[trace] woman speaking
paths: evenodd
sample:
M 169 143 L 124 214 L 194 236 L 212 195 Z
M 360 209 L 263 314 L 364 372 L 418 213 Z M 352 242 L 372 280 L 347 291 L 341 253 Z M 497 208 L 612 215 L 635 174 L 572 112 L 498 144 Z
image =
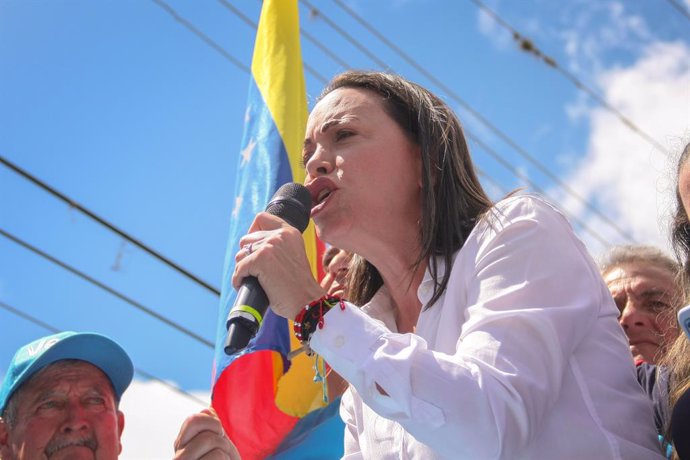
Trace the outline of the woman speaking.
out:
M 461 126 L 449 107 L 426 89 L 392 74 L 353 71 L 336 76 L 324 91 L 308 119 L 303 155 L 308 189 L 314 202 L 311 214 L 322 240 L 359 256 L 350 271 L 348 302 L 329 296 L 312 277 L 300 233 L 273 215 L 259 214 L 241 244 L 232 281 L 237 288 L 245 276 L 257 276 L 276 314 L 294 320 L 297 336 L 351 384 L 342 399 L 341 414 L 346 424 L 345 458 L 592 459 L 661 459 L 649 403 L 637 383 L 624 334 L 617 321 L 618 311 L 593 261 L 560 212 L 535 196 L 511 196 L 492 204 L 478 181 Z

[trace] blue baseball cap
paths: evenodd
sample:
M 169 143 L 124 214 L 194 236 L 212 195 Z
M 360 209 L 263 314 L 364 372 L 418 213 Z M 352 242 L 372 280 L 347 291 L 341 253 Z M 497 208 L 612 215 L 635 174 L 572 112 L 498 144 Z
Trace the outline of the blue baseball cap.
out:
M 0 414 L 2 414 L 11 395 L 36 373 L 47 366 L 62 360 L 80 360 L 91 364 L 103 371 L 112 384 L 117 401 L 132 381 L 133 375 L 133 363 L 122 347 L 108 337 L 96 333 L 67 331 L 38 339 L 20 348 L 16 353 L 11 361 L 0 390 Z

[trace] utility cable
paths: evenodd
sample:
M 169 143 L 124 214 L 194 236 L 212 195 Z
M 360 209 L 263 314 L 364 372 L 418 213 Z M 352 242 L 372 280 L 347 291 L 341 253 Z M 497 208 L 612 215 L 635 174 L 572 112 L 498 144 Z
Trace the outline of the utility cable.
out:
M 150 373 L 135 367 L 133 371 L 149 380 L 154 380 L 162 384 L 185 397 L 200 404 L 204 407 L 208 407 L 208 402 L 205 401 L 175 385 L 169 382 L 157 377 Z M 55 327 L 36 318 L 20 310 L 15 308 L 0 300 L 0 307 L 11 313 L 24 319 L 50 332 L 55 333 L 63 332 Z
M 509 136 L 437 78 L 383 35 L 348 6 L 340 0 L 334 0 L 339 6 L 370 32 L 390 48 L 410 65 L 422 74 L 470 113 L 495 135 L 504 141 L 520 155 L 569 194 L 619 233 L 625 239 L 631 241 L 635 239 L 616 222 L 588 201 L 567 184 Z M 313 10 L 318 11 L 308 0 L 299 0 Z M 326 18 L 327 16 L 319 12 L 320 17 Z M 358 43 L 354 46 L 362 46 Z
M 327 16 L 309 2 L 305 0 L 299 0 L 310 8 L 312 16 L 322 18 L 329 26 L 335 30 L 342 36 L 381 68 L 385 70 L 392 70 L 386 63 L 373 53 L 369 51 L 367 47 L 362 44 L 343 29 Z
M 667 0 L 677 11 L 687 19 L 690 21 L 690 11 L 679 2 L 680 1 L 674 0 Z
M 189 21 L 180 15 L 167 3 L 161 0 L 151 0 L 157 5 L 163 9 L 171 15 L 175 21 L 179 23 L 193 33 L 227 60 L 242 70 L 249 72 L 251 72 L 250 68 L 238 59 L 230 54 L 222 47 L 213 40 L 198 29 Z
M 118 235 L 176 271 L 219 297 L 221 291 L 211 285 L 174 262 L 127 233 L 70 198 L 7 159 L 0 154 L 0 163 L 31 182 L 82 213 Z
M 58 259 L 35 247 L 1 228 L 0 229 L 0 235 L 23 247 L 28 250 L 62 268 L 93 285 L 105 291 L 136 308 L 146 314 L 164 323 L 196 341 L 212 349 L 215 348 L 214 343 L 204 338 L 181 325 L 160 314 L 114 289 Z
M 174 20 L 190 31 L 225 58 L 239 68 L 251 74 L 251 69 L 248 67 L 238 59 L 233 56 L 221 46 L 201 31 L 188 20 L 181 15 L 168 4 L 162 0 L 151 0 L 156 4 L 170 14 Z M 317 79 L 323 83 L 328 81 L 324 76 L 319 73 L 312 67 L 304 63 L 304 68 L 309 72 Z
M 344 68 L 350 68 L 351 66 L 313 36 L 300 27 L 300 32 L 307 40 L 318 48 L 341 66 Z M 253 21 L 239 9 L 226 0 L 217 0 L 224 7 L 229 10 L 237 16 L 244 22 L 255 30 L 258 28 L 258 24 Z M 327 79 L 323 77 L 322 83 L 326 84 Z M 305 69 L 307 66 L 305 63 Z
M 480 0 L 467 0 L 473 3 L 481 10 L 491 17 L 498 24 L 511 33 L 513 40 L 516 41 L 521 50 L 527 53 L 531 54 L 540 59 L 547 65 L 557 71 L 574 85 L 578 89 L 586 93 L 601 106 L 614 115 L 627 127 L 650 144 L 654 148 L 663 153 L 669 155 L 668 150 L 619 110 L 613 106 L 594 90 L 583 82 L 572 73 L 563 67 L 552 57 L 542 52 L 533 41 L 526 37 L 522 34 L 493 10 Z
M 531 185 L 537 192 L 546 195 L 545 191 L 516 170 L 513 166 L 499 154 L 476 136 L 465 130 L 469 137 L 482 146 L 484 150 L 496 159 L 501 165 L 505 167 L 520 179 Z M 567 193 L 574 196 L 600 217 L 611 225 L 628 241 L 633 241 L 632 237 L 595 207 L 578 195 L 558 178 L 547 170 L 549 177 L 558 182 L 565 188 Z M 427 72 L 401 50 L 381 35 L 360 17 L 354 17 L 385 43 L 392 48 L 422 72 Z M 361 50 L 365 49 L 356 40 L 346 33 L 325 15 L 319 13 L 317 9 L 306 0 L 299 0 L 319 16 Z M 603 245 L 610 245 L 610 243 L 583 221 L 571 214 L 571 219 L 576 222 Z M 239 17 L 247 24 L 256 29 L 257 25 L 248 17 L 224 0 L 217 0 Z M 365 51 L 380 67 L 388 67 L 385 63 L 367 51 Z M 492 125 L 477 112 L 470 108 L 472 113 L 491 127 Z M 448 88 L 439 82 L 437 84 L 450 94 L 455 94 Z M 342 4 L 340 5 L 353 15 L 357 15 Z M 512 146 L 519 151 L 520 147 L 513 142 Z M 464 102 L 456 96 L 460 103 Z M 430 74 L 431 79 L 436 80 Z M 334 1 L 340 4 L 339 0 Z M 542 168 L 545 167 L 539 163 Z
M 484 142 L 466 130 L 467 137 L 477 144 L 500 164 L 510 171 L 530 186 L 538 193 L 544 196 L 548 196 L 544 190 L 534 182 L 522 174 L 504 158 L 488 145 Z M 568 213 L 571 220 L 591 235 L 605 247 L 609 247 L 613 245 L 600 234 L 593 229 L 588 224 L 578 217 L 573 214 Z M 632 243 L 634 241 L 630 240 L 628 242 Z

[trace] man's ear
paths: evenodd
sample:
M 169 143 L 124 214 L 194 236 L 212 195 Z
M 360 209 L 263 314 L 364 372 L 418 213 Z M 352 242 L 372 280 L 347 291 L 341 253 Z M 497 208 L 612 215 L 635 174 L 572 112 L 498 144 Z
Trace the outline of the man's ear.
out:
M 5 458 L 10 458 L 9 453 L 9 428 L 5 420 L 0 417 L 0 459 Z
M 118 410 L 117 412 L 118 430 L 118 436 L 119 450 L 118 454 L 121 454 L 122 448 L 122 446 L 121 439 L 125 424 L 125 419 L 124 414 L 123 412 Z M 2 457 L 0 455 L 0 460 L 1 460 Z

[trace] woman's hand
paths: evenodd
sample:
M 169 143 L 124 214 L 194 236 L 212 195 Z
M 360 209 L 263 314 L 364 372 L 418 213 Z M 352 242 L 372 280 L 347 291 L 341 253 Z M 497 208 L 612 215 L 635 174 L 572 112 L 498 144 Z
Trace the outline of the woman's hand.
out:
M 238 289 L 246 276 L 255 276 L 265 291 L 272 309 L 278 315 L 292 320 L 304 306 L 326 294 L 313 277 L 306 254 L 303 238 L 299 231 L 276 216 L 263 212 L 257 215 L 247 234 L 239 240 L 241 248 L 235 258 L 236 263 L 232 281 L 234 287 Z
M 217 459 L 222 460 L 240 460 L 240 455 L 237 449 L 224 432 L 221 422 L 211 407 L 189 417 L 184 421 L 174 445 L 175 453 L 175 460 Z

